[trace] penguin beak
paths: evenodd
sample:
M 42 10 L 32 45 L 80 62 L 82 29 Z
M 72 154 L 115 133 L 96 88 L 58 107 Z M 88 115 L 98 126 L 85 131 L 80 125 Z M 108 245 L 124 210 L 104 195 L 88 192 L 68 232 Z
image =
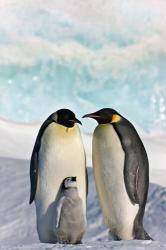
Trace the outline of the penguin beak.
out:
M 82 125 L 81 121 L 76 118 L 73 119 L 68 121 L 70 121 L 76 123 L 80 123 L 78 124 Z
M 95 113 L 89 113 L 91 114 L 87 114 L 82 117 L 83 118 L 91 118 L 96 119 L 101 117 Z

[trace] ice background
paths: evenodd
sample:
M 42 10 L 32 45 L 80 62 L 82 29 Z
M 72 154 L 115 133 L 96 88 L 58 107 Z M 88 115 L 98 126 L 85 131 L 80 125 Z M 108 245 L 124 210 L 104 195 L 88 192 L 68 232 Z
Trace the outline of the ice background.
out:
M 166 2 L 162 0 L 127 0 L 67 0 L 34 0 L 0 0 L 0 139 L 0 198 L 1 202 L 0 211 L 0 249 L 78 249 L 128 249 L 166 249 L 166 139 L 165 135 L 166 127 L 166 49 L 165 45 L 166 31 L 165 27 L 166 19 Z M 29 160 L 36 135 L 41 123 L 48 115 L 61 107 L 67 107 L 74 110 L 79 119 L 85 113 L 93 111 L 102 107 L 113 107 L 131 120 L 138 129 L 147 150 L 150 162 L 150 188 L 144 223 L 147 230 L 156 241 L 129 241 L 113 242 L 108 237 L 108 231 L 104 225 L 94 186 L 91 158 L 91 135 L 96 123 L 87 120 L 83 122 L 83 136 L 87 157 L 89 176 L 88 219 L 88 228 L 83 245 L 73 246 L 40 244 L 37 237 L 35 222 L 35 212 L 34 205 L 28 206 L 29 194 Z
M 42 121 L 52 112 L 61 107 L 68 107 L 74 110 L 80 116 L 88 111 L 93 111 L 102 107 L 113 107 L 129 117 L 134 122 L 148 132 L 165 130 L 166 126 L 166 75 L 165 71 L 166 61 L 165 39 L 166 35 L 165 25 L 166 21 L 166 4 L 164 0 L 142 0 L 138 1 L 130 0 L 85 0 L 50 0 L 46 1 L 38 0 L 34 1 L 8 0 L 0 0 L 0 7 L 0 116 L 10 120 L 23 122 L 35 122 Z

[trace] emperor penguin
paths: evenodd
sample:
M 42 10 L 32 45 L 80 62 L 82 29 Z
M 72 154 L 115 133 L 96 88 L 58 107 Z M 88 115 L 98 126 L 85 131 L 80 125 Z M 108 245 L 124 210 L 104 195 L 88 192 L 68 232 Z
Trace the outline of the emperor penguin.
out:
M 92 151 L 93 167 L 96 186 L 100 204 L 104 215 L 104 219 L 112 234 L 115 240 L 130 240 L 134 239 L 143 240 L 150 240 L 151 238 L 144 229 L 143 224 L 143 219 L 147 198 L 149 183 L 149 166 L 147 154 L 143 144 L 134 126 L 124 117 L 115 110 L 110 108 L 105 108 L 93 113 L 84 115 L 83 118 L 89 117 L 95 119 L 98 123 L 93 135 Z
M 82 200 L 79 196 L 77 186 L 77 177 L 67 177 L 63 182 L 61 190 L 61 195 L 60 199 L 58 203 L 56 226 L 56 231 L 57 241 L 62 244 L 76 244 L 81 243 L 81 241 L 85 232 L 86 224 L 86 222 L 83 210 L 83 204 Z
M 30 198 L 30 204 L 35 200 L 37 223 L 37 231 L 39 236 L 39 240 L 44 243 L 56 243 L 57 241 L 55 226 L 58 223 L 54 220 L 58 204 L 61 183 L 66 178 L 70 176 L 75 176 L 77 179 L 77 188 L 78 194 L 82 202 L 84 219 L 86 222 L 86 210 L 87 182 L 87 173 L 85 159 L 85 153 L 81 134 L 77 123 L 81 124 L 81 122 L 77 119 L 72 111 L 68 109 L 61 109 L 50 115 L 44 122 L 39 130 L 33 150 L 30 163 L 30 181 L 31 185 Z

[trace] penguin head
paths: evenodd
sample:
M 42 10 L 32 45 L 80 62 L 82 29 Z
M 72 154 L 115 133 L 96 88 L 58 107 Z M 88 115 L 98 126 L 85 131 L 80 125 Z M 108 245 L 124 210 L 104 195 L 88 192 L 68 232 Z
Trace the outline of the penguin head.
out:
M 48 117 L 48 120 L 52 120 L 50 121 L 55 122 L 59 124 L 69 128 L 73 127 L 75 123 L 78 123 L 82 125 L 82 123 L 77 119 L 75 115 L 71 110 L 67 109 L 61 109 L 52 114 Z
M 83 118 L 91 118 L 95 119 L 98 123 L 99 124 L 115 123 L 119 122 L 122 118 L 122 117 L 116 110 L 109 108 L 103 108 L 103 109 L 96 111 L 96 112 L 84 115 Z
M 72 188 L 77 187 L 77 178 L 75 177 L 68 177 L 64 179 L 63 184 L 64 189 Z

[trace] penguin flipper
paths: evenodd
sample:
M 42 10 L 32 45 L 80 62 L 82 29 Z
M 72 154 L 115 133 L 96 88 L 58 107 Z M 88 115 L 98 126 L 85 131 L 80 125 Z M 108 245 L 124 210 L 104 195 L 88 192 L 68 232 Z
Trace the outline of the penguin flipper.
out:
M 148 189 L 149 181 L 149 175 L 148 170 L 149 172 L 148 159 L 146 153 L 143 149 L 140 153 L 136 153 L 131 151 L 129 152 L 131 153 L 126 155 L 124 171 L 124 177 L 126 189 L 129 197 L 132 202 L 136 204 L 140 204 L 146 203 Z M 143 160 L 137 160 L 139 159 L 145 159 Z
M 38 173 L 38 153 L 40 148 L 41 142 L 41 138 L 44 132 L 47 127 L 51 122 L 48 118 L 42 125 L 38 133 L 34 147 L 31 158 L 30 165 L 30 181 L 31 185 L 30 198 L 29 204 L 30 204 L 34 201 L 37 187 Z
M 137 193 L 138 180 L 138 176 L 139 166 L 136 158 L 134 154 L 130 153 L 131 154 L 127 154 L 125 158 L 124 174 L 124 178 L 126 189 L 126 190 L 130 199 L 133 202 L 131 203 L 139 204 L 139 201 Z
M 86 195 L 88 195 L 88 171 L 86 167 Z
M 57 208 L 56 221 L 56 228 L 60 227 L 59 226 L 61 216 L 61 212 L 63 205 L 63 204 L 65 197 L 61 197 L 63 198 L 60 198 Z
M 86 195 L 88 195 L 88 171 L 86 165 L 86 155 L 84 150 L 85 162 L 85 168 L 86 174 L 85 172 L 86 177 L 85 175 L 86 183 Z
M 37 187 L 38 171 L 38 157 L 37 152 L 33 151 L 30 164 L 30 180 L 31 184 L 30 199 L 29 204 L 30 204 L 34 201 Z
M 135 128 L 134 127 L 127 119 L 123 118 L 121 122 L 117 123 L 114 124 L 114 127 L 118 135 L 121 142 L 122 147 L 125 154 L 124 167 L 124 180 L 127 193 L 132 203 L 141 205 L 144 207 L 146 203 L 147 198 L 147 194 L 149 183 L 149 166 L 147 154 L 143 144 Z

